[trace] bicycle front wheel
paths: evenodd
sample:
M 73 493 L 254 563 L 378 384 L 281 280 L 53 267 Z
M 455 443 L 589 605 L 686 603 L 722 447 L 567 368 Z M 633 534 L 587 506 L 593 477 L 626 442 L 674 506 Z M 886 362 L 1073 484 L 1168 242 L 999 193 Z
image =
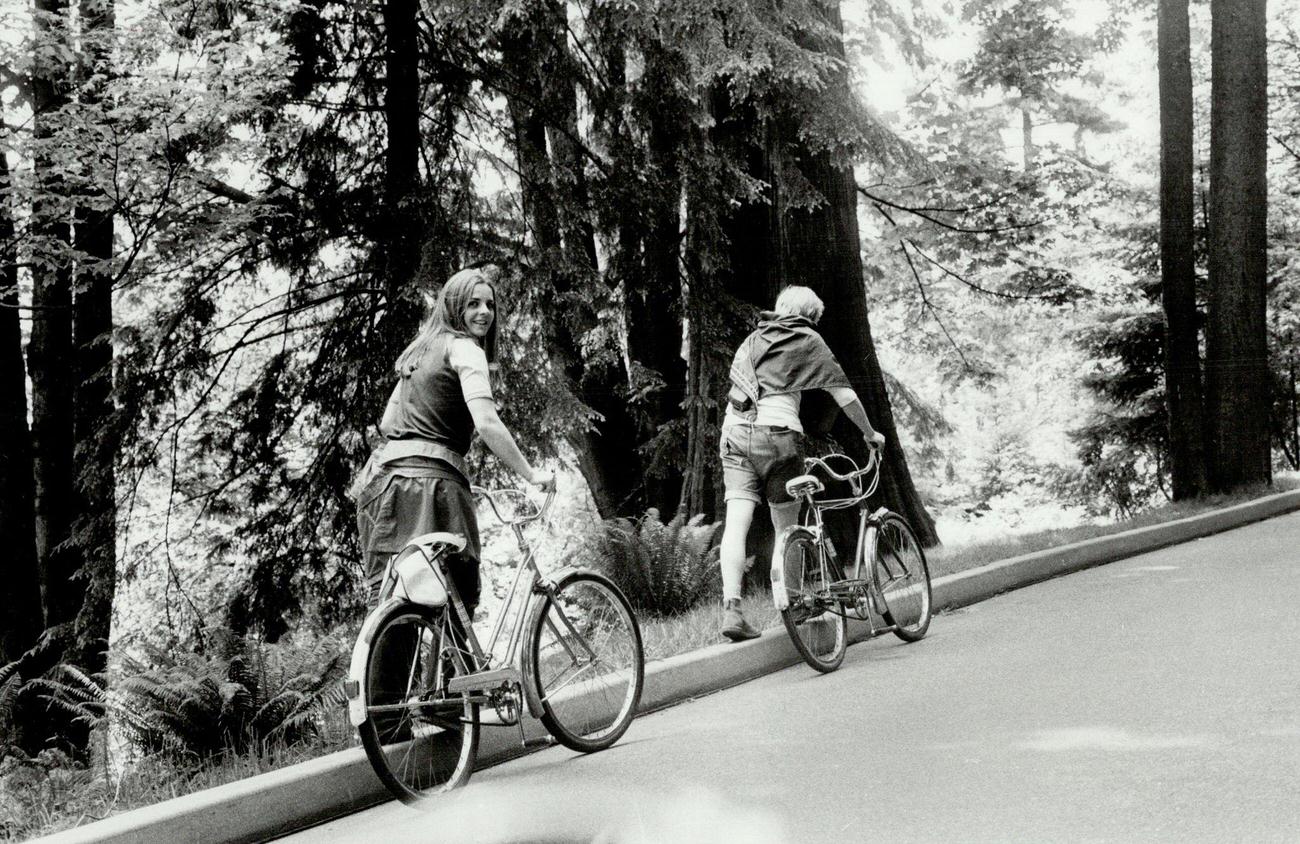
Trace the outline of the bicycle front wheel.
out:
M 782 553 L 784 583 L 788 597 L 788 607 L 781 612 L 783 622 L 798 652 L 811 667 L 823 673 L 834 671 L 842 663 L 847 647 L 847 620 L 837 600 L 832 599 L 829 593 L 830 579 L 823 564 L 817 544 L 808 535 L 795 535 L 787 539 Z
M 878 528 L 875 547 L 872 551 L 872 576 L 883 601 L 882 616 L 887 624 L 894 625 L 894 633 L 904 641 L 913 642 L 925 637 L 932 615 L 932 600 L 930 576 L 924 553 L 918 540 L 907 522 L 900 515 L 889 513 Z
M 424 797 L 460 786 L 469 779 L 475 760 L 479 736 L 478 707 L 461 694 L 447 694 L 446 683 L 454 675 L 472 673 L 475 662 L 471 653 L 460 646 L 447 609 L 435 610 L 412 604 L 398 605 L 376 626 L 365 671 L 367 718 L 359 728 L 363 747 L 380 780 L 399 800 L 412 805 Z
M 547 730 L 564 746 L 583 752 L 593 752 L 609 747 L 623 735 L 635 716 L 644 684 L 644 658 L 640 630 L 627 599 L 609 579 L 591 572 L 577 572 L 561 579 L 537 613 L 530 632 L 531 680 L 543 706 L 540 719 Z

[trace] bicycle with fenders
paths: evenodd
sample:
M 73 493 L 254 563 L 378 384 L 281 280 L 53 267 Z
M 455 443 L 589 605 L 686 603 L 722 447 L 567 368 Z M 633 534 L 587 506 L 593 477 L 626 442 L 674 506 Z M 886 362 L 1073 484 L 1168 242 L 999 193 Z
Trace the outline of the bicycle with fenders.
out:
M 829 673 L 839 667 L 847 649 L 849 619 L 867 621 L 870 637 L 890 631 L 904 641 L 913 642 L 925 637 L 932 615 L 932 596 L 928 564 L 917 537 L 903 516 L 882 507 L 870 512 L 866 501 L 879 486 L 880 448 L 872 446 L 865 468 L 844 454 L 805 458 L 806 473 L 786 482 L 787 492 L 803 503 L 801 524 L 786 529 L 779 537 L 771 575 L 773 598 L 785 627 L 801 657 L 816 670 Z M 859 519 L 856 546 L 851 556 L 842 558 L 828 534 L 823 516 L 824 512 L 856 508 Z M 832 480 L 849 483 L 850 496 L 841 498 L 817 498 L 826 486 L 813 470 L 819 470 Z M 829 465 L 832 461 L 848 470 L 839 473 Z
M 564 746 L 587 753 L 607 748 L 621 737 L 634 719 L 644 684 L 644 659 L 640 629 L 627 599 L 613 582 L 593 571 L 568 567 L 548 577 L 540 571 L 523 527 L 544 520 L 556 495 L 550 491 L 540 507 L 521 490 L 485 490 L 474 486 L 473 493 L 488 502 L 495 516 L 513 530 L 520 552 L 513 579 L 486 645 L 481 644 L 454 583 L 443 567 L 446 560 L 466 546 L 463 536 L 440 532 L 414 537 L 386 566 L 377 607 L 369 613 L 354 646 L 349 677 L 345 684 L 350 720 L 378 777 L 395 796 L 407 803 L 465 784 L 474 769 L 481 726 L 485 723 L 518 728 L 522 745 L 538 743 L 526 740 L 522 713 L 533 715 Z

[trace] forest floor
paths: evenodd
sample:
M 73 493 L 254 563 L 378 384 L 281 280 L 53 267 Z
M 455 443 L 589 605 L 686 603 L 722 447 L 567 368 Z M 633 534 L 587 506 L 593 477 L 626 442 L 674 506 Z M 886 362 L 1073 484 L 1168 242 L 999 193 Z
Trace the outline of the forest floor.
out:
M 43 773 L 0 765 L 0 841 L 17 841 L 62 830 L 114 814 L 302 762 L 355 744 L 355 735 L 341 710 L 319 712 L 319 736 L 313 742 L 266 747 L 263 752 L 228 756 L 216 764 L 181 767 L 146 758 L 113 771 L 50 765 Z M 1187 503 L 1171 504 L 1149 510 L 1131 519 L 1058 528 L 1034 529 L 1028 520 L 1022 533 L 1008 534 L 1004 524 L 989 524 L 999 535 L 982 540 L 978 523 L 952 533 L 964 539 L 927 551 L 933 577 L 975 568 L 994 561 L 1140 527 L 1167 522 L 1287 490 L 1300 488 L 1300 472 L 1278 475 L 1273 485 Z M 722 642 L 718 633 L 719 609 L 712 600 L 690 611 L 670 618 L 642 620 L 642 630 L 647 660 L 659 660 Z M 745 614 L 760 630 L 781 625 L 780 619 L 766 591 L 744 599 Z

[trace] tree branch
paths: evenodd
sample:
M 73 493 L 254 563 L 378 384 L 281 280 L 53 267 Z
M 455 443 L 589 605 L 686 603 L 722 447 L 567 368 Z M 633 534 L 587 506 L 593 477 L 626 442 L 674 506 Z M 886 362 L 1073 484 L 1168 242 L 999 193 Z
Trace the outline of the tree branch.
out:
M 916 283 L 924 308 L 929 311 L 932 317 L 954 350 L 961 359 L 963 366 L 967 372 L 973 372 L 973 368 L 964 354 L 940 318 L 937 308 L 930 301 L 919 273 L 907 249 L 907 243 L 900 243 L 900 248 Z
M 955 225 L 933 216 L 934 213 L 956 213 L 963 214 L 989 207 L 1003 200 L 1004 196 L 983 205 L 953 208 L 926 206 L 905 206 L 875 195 L 864 188 L 858 186 L 858 191 L 879 209 L 883 206 L 912 214 L 940 227 L 960 233 L 981 234 L 999 234 L 1005 232 L 1035 227 L 1041 225 L 1041 221 L 1026 223 L 1014 223 L 1003 226 L 972 228 Z
M 258 201 L 259 197 L 241 190 L 223 182 L 195 168 L 191 168 L 191 176 L 200 187 L 217 196 L 242 204 L 248 204 Z

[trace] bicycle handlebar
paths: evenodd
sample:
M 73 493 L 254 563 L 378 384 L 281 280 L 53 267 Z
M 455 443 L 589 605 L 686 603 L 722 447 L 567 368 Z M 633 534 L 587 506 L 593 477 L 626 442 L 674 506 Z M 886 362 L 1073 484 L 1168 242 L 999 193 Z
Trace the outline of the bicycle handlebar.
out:
M 809 469 L 819 466 L 831 478 L 838 481 L 853 482 L 873 471 L 879 465 L 880 445 L 875 443 L 870 443 L 868 447 L 868 461 L 864 467 L 858 468 L 856 462 L 847 455 L 839 453 L 829 454 L 824 457 L 808 457 L 804 459 L 805 467 Z M 841 474 L 832 469 L 825 460 L 839 458 L 849 463 L 854 468 L 847 473 Z
M 548 491 L 542 504 L 535 514 L 523 518 L 503 516 L 502 509 L 506 507 L 505 501 L 498 505 L 497 496 L 509 494 L 516 494 L 532 503 L 525 490 L 514 488 L 503 488 L 492 490 L 472 484 L 471 493 L 476 497 L 481 497 L 487 500 L 496 518 L 503 523 L 521 525 L 544 519 L 553 503 L 557 491 L 553 488 Z

